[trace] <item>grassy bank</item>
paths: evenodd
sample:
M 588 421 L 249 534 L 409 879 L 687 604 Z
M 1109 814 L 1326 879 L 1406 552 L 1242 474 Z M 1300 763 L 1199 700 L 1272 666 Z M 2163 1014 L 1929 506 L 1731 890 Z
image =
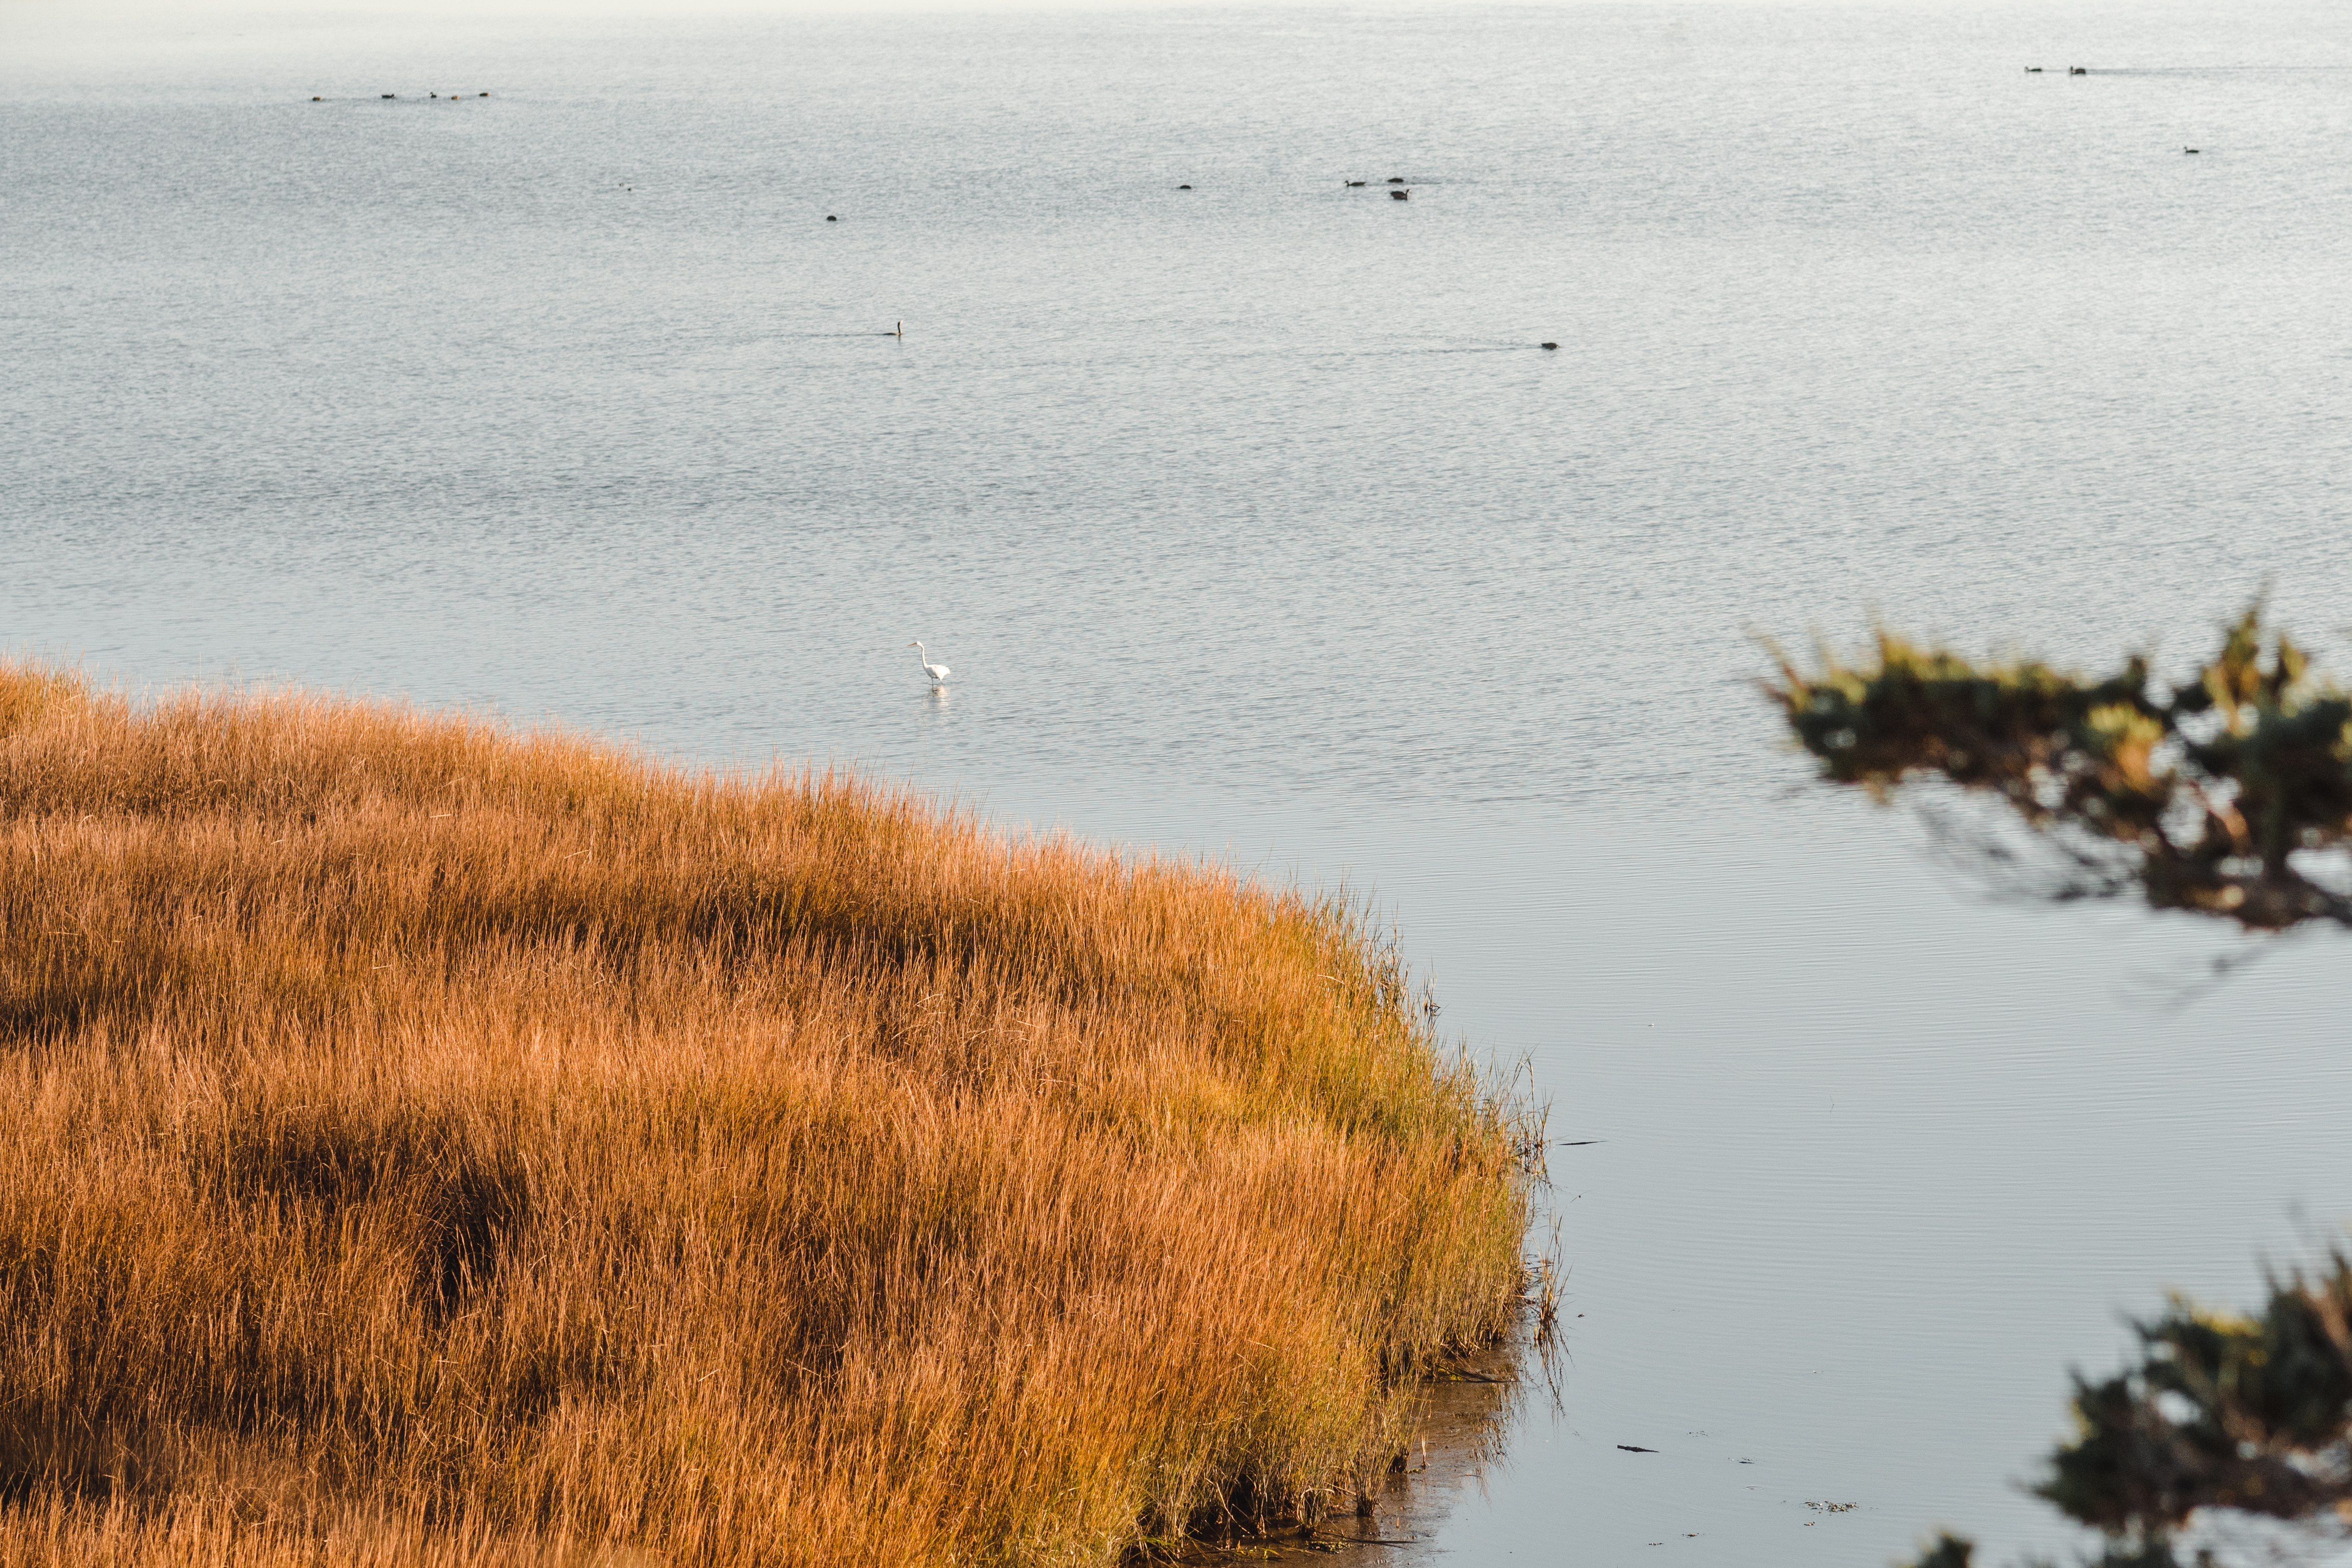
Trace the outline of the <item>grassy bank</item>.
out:
M 908 797 L 843 778 L 699 779 L 614 748 L 377 706 L 294 697 L 187 696 L 143 710 L 40 668 L 0 665 L 0 1562 L 394 1563 L 1108 1563 L 1173 1525 L 1346 1503 L 1402 1438 L 1417 1368 L 1502 1331 L 1519 1294 L 1524 1200 L 1511 1110 L 1437 1051 L 1394 962 L 1347 914 L 1193 866 L 1133 863 L 1065 842 L 1015 842 Z

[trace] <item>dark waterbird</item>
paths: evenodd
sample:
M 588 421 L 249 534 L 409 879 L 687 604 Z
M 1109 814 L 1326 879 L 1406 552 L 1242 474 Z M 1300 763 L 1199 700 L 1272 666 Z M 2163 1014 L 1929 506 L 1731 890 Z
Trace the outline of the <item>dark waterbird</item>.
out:
M 1183 183 L 1176 187 L 1180 190 L 1189 191 L 1194 188 L 1190 183 Z
M 1397 185 L 1405 183 L 1403 177 L 1391 177 L 1384 183 L 1393 185 Z
M 1559 347 L 1556 341 L 1543 341 L 1539 346 L 1542 350 L 1555 350 Z
M 2194 147 L 2183 147 L 2183 154 L 2197 155 L 2200 153 L 2200 149 Z
M 2087 68 L 2077 66 L 2068 68 L 2069 76 L 2081 76 L 2088 74 Z
M 1345 183 L 1349 188 L 1362 187 L 1368 183 L 1361 180 L 1352 180 Z
M 1410 187 L 1404 189 L 1393 190 L 1389 193 L 1393 200 L 1402 201 L 1410 198 Z

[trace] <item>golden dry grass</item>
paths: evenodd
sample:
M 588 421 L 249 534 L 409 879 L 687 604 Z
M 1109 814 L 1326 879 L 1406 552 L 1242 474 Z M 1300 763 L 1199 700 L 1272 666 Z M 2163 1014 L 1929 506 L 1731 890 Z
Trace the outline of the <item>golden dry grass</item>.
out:
M 1132 862 L 1064 841 L 1013 841 L 907 796 L 837 777 L 698 778 L 587 741 L 305 695 L 189 695 L 143 709 L 40 666 L 0 665 L 0 1563 L 1103 1563 L 1227 1509 L 1275 1518 L 1346 1500 L 1401 1440 L 1417 1368 L 1504 1331 L 1522 1291 L 1521 1113 L 1436 1050 L 1394 960 L 1349 914 L 1193 865 Z

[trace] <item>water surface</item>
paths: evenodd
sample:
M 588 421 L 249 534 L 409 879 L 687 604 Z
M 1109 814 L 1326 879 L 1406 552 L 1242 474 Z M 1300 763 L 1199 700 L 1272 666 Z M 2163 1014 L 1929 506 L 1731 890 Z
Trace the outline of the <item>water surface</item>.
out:
M 2008 1552 L 2071 1539 L 2014 1488 L 2063 1427 L 2064 1369 L 2105 1366 L 2168 1285 L 2236 1301 L 2352 1211 L 2339 941 L 2300 940 L 2201 997 L 2184 989 L 2223 936 L 2127 912 L 1992 907 L 1921 857 L 1916 825 L 1809 789 L 1752 690 L 1757 630 L 1859 632 L 1874 611 L 1920 631 L 2091 658 L 2144 640 L 2183 660 L 2266 580 L 2285 620 L 2324 640 L 2344 621 L 2352 22 L 2318 6 L 2025 11 L 1700 5 L 1188 11 L 861 19 L 412 23 L 175 16 L 125 32 L 23 4 L 0 17 L 0 641 L 152 690 L 192 679 L 287 680 L 598 728 L 688 759 L 855 763 L 1023 822 L 1237 862 L 1378 899 L 1473 1049 L 1528 1063 L 1555 1117 L 1557 1196 L 1571 1312 L 1559 1416 L 1538 1400 L 1423 1559 L 1880 1564 L 1946 1521 Z M 931 694 L 905 643 L 919 636 L 957 675 Z

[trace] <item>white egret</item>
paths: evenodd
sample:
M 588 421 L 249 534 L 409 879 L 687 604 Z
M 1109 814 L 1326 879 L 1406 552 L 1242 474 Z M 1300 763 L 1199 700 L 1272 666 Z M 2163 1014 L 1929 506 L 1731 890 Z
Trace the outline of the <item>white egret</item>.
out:
M 908 644 L 918 651 L 919 664 L 934 685 L 945 683 L 950 678 L 950 671 L 946 665 L 930 664 L 924 655 L 923 646 L 918 640 Z

